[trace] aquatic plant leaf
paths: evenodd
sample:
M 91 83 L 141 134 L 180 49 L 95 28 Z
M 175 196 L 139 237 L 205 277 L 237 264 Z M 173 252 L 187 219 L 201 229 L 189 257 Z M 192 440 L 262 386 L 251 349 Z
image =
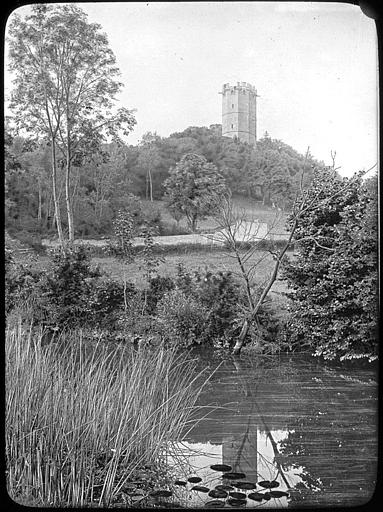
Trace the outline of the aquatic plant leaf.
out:
M 150 496 L 155 497 L 169 497 L 173 495 L 173 492 L 168 490 L 157 490 L 150 493 Z
M 209 488 L 208 488 L 204 486 L 194 485 L 196 486 L 193 486 L 191 490 L 193 490 L 206 493 L 209 492 Z
M 232 470 L 232 466 L 224 464 L 217 464 L 215 465 L 211 465 L 210 468 L 215 471 L 224 472 L 228 472 Z
M 188 482 L 193 483 L 198 483 L 202 481 L 202 478 L 195 476 L 194 477 L 190 477 L 186 480 L 188 480 Z
M 263 495 L 263 499 L 268 500 L 272 499 L 271 498 L 270 492 L 265 492 Z
M 137 487 L 135 485 L 131 485 L 127 484 L 129 485 L 125 485 L 121 490 L 126 493 L 129 494 L 134 493 L 136 491 Z
M 272 498 L 277 498 L 286 497 L 290 495 L 287 492 L 283 491 L 278 491 L 272 490 L 268 492 Z
M 263 497 L 263 494 L 261 493 L 256 492 L 248 494 L 248 498 L 255 501 L 262 501 Z
M 187 484 L 187 482 L 185 481 L 180 480 L 176 480 L 174 483 L 175 485 L 182 486 L 186 486 Z
M 225 498 L 229 495 L 228 494 L 227 492 L 223 490 L 213 489 L 208 494 L 210 497 L 215 498 Z
M 211 500 L 213 501 L 209 501 L 204 504 L 204 507 L 213 508 L 219 508 L 224 507 L 225 502 L 218 500 Z
M 237 492 L 233 491 L 235 492 L 230 492 L 229 494 L 232 498 L 239 499 L 246 499 L 246 495 L 245 493 Z
M 222 476 L 222 478 L 229 479 L 233 479 L 231 480 L 237 479 L 241 479 L 246 478 L 246 475 L 244 473 L 228 472 L 229 473 L 224 473 Z
M 132 490 L 132 494 L 137 496 L 140 495 L 140 496 L 145 495 L 145 491 L 143 489 L 137 488 L 133 491 Z
M 230 485 L 224 484 L 220 484 L 215 487 L 215 489 L 219 490 L 228 491 L 234 491 L 234 487 Z
M 178 509 L 183 508 L 181 504 L 171 502 L 163 501 L 159 504 L 156 504 L 161 506 L 159 508 L 167 510 L 172 509 Z
M 227 501 L 228 504 L 234 507 L 243 506 L 245 506 L 247 502 L 247 500 L 245 499 L 239 499 L 229 498 Z
M 265 488 L 274 488 L 279 486 L 280 485 L 279 482 L 275 481 L 264 481 L 258 482 L 258 486 L 259 485 Z
M 251 482 L 235 482 L 237 483 L 233 483 L 233 486 L 239 489 L 247 490 L 251 490 L 256 488 L 256 484 Z

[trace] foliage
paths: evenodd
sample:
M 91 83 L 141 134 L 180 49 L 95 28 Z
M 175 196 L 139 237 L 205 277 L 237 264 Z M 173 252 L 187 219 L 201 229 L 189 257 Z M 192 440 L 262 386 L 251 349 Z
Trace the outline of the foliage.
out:
M 197 227 L 197 220 L 212 212 L 212 199 L 215 199 L 225 191 L 225 183 L 223 178 L 218 172 L 215 166 L 207 161 L 204 157 L 192 153 L 188 153 L 182 157 L 180 161 L 176 164 L 175 168 L 170 170 L 170 176 L 164 183 L 169 210 L 177 216 L 186 216 L 190 229 L 194 232 Z
M 296 257 L 285 266 L 284 275 L 291 289 L 290 296 L 292 300 L 292 317 L 290 327 L 290 335 L 295 342 L 302 346 L 306 345 L 313 349 L 316 355 L 329 359 L 375 358 L 377 353 L 377 207 L 376 188 L 366 186 L 361 177 L 357 175 L 351 178 L 340 178 L 331 170 L 316 173 L 313 185 L 309 193 L 311 198 L 315 198 L 317 207 L 307 209 L 300 219 L 295 234 L 295 240 L 298 245 Z
M 168 319 L 170 324 L 168 338 L 172 332 L 176 339 L 182 338 L 187 339 L 187 345 L 206 343 L 217 345 L 229 345 L 238 326 L 242 313 L 243 291 L 231 272 L 215 272 L 197 270 L 190 274 L 181 263 L 178 267 L 177 275 L 174 280 L 159 278 L 153 282 L 153 288 L 149 297 L 153 296 L 152 301 L 158 300 L 156 312 L 162 322 L 163 315 L 171 315 Z M 193 313 L 199 322 L 193 329 L 191 336 L 187 336 L 184 324 L 188 326 Z M 180 307 L 176 307 L 177 296 L 180 300 Z M 190 308 L 185 305 L 185 300 L 189 300 Z M 195 332 L 196 327 L 198 331 L 198 337 Z M 170 321 L 174 316 L 177 320 Z M 162 295 L 163 299 L 157 300 Z
M 92 236 L 109 235 L 118 211 L 130 204 L 130 194 L 143 198 L 150 195 L 150 183 L 154 199 L 161 199 L 165 193 L 164 184 L 169 175 L 169 169 L 173 169 L 187 153 L 193 152 L 214 165 L 233 194 L 243 196 L 266 205 L 288 210 L 300 186 L 299 177 L 305 167 L 305 187 L 312 178 L 312 165 L 320 165 L 310 155 L 306 164 L 304 157 L 282 141 L 271 139 L 267 134 L 257 142 L 256 148 L 223 136 L 214 128 L 192 127 L 163 139 L 155 134 L 147 134 L 148 140 L 144 137 L 143 143 L 133 147 L 125 144 L 103 143 L 90 154 L 84 154 L 74 163 L 71 169 L 74 223 L 77 236 Z M 21 147 L 16 137 L 10 137 L 8 149 L 22 164 L 24 171 L 9 175 L 7 197 L 14 203 L 5 220 L 19 229 L 25 228 L 32 216 L 42 233 L 49 233 L 52 229 L 54 216 L 50 170 L 52 164 L 49 146 L 41 147 L 39 159 L 33 152 L 30 139 L 24 139 Z M 149 200 L 149 206 L 140 214 L 163 234 L 159 210 Z M 59 166 L 57 170 L 57 187 L 64 187 L 65 168 Z M 181 210 L 173 210 L 174 217 L 178 222 L 184 214 Z M 65 214 L 65 205 L 61 196 L 61 212 Z M 62 220 L 63 228 L 67 229 L 67 221 L 64 215 Z M 40 202 L 41 206 L 41 220 L 37 221 Z
M 24 19 L 17 14 L 13 16 L 9 28 L 9 45 L 10 69 L 15 76 L 10 105 L 15 125 L 50 143 L 52 154 L 53 197 L 59 238 L 63 242 L 59 201 L 57 195 L 57 163 L 65 168 L 65 201 L 70 242 L 74 239 L 72 192 L 72 166 L 80 163 L 84 155 L 93 152 L 107 136 L 121 143 L 121 134 L 126 137 L 135 123 L 132 112 L 125 108 L 115 109 L 115 96 L 123 86 L 116 79 L 119 73 L 113 52 L 109 48 L 107 38 L 100 30 L 100 25 L 88 22 L 86 14 L 76 5 L 34 5 Z M 56 150 L 60 151 L 60 162 L 56 157 Z
M 154 240 L 154 236 L 158 235 L 158 230 L 146 223 L 141 229 L 140 235 L 144 240 L 144 245 L 143 249 L 139 252 L 141 259 L 142 263 L 140 267 L 144 272 L 145 278 L 149 283 L 156 272 L 159 265 L 162 260 L 162 258 L 157 255 L 155 250 L 157 245 Z
M 171 277 L 158 275 L 149 279 L 149 288 L 147 291 L 146 298 L 147 302 L 146 305 L 146 309 L 149 314 L 154 314 L 156 310 L 157 304 L 162 298 L 166 292 L 173 290 L 175 287 L 175 281 Z
M 231 340 L 241 314 L 241 305 L 244 299 L 243 292 L 238 282 L 230 271 L 225 273 L 221 271 L 214 273 L 207 269 L 203 272 L 197 270 L 192 277 L 181 267 L 179 271 L 177 282 L 178 286 L 201 303 L 209 312 L 207 321 L 205 325 L 205 336 L 214 340 L 222 339 Z
M 16 307 L 26 310 L 31 321 L 49 328 L 100 327 L 113 330 L 115 326 L 115 321 L 124 304 L 124 293 L 132 295 L 134 288 L 129 282 L 125 290 L 123 285 L 102 275 L 98 268 L 92 267 L 89 254 L 83 246 L 71 247 L 64 253 L 60 250 L 53 252 L 51 265 L 47 272 L 40 272 L 28 266 L 17 265 L 10 260 L 8 255 L 5 281 L 6 299 L 6 308 L 7 314 Z
M 134 213 L 127 208 L 118 212 L 113 224 L 114 238 L 110 243 L 109 248 L 112 254 L 129 262 L 133 260 L 133 252 L 132 245 L 133 239 L 136 234 L 136 227 L 134 221 Z
M 12 251 L 6 248 L 5 253 L 5 276 L 4 280 L 5 312 L 7 314 L 15 308 L 21 308 L 26 307 L 35 299 L 37 290 L 39 289 L 39 283 L 41 276 L 40 272 L 32 269 L 30 265 L 23 266 L 15 262 L 12 253 Z
M 133 262 L 136 256 L 140 256 L 141 261 L 140 268 L 144 273 L 146 280 L 149 282 L 156 272 L 157 268 L 162 260 L 157 254 L 157 244 L 153 237 L 158 234 L 158 229 L 144 219 L 142 225 L 139 224 L 140 220 L 138 215 L 131 206 L 130 208 L 126 207 L 123 211 L 119 211 L 114 222 L 114 238 L 108 244 L 107 251 L 123 261 L 123 263 L 128 264 Z M 143 237 L 143 249 L 136 249 L 133 242 L 135 237 Z M 142 212 L 141 201 L 135 196 L 131 196 L 140 214 Z M 124 276 L 124 287 L 126 285 Z
M 157 320 L 161 334 L 172 344 L 181 347 L 187 347 L 205 342 L 205 326 L 208 316 L 208 311 L 202 306 L 200 302 L 192 297 L 188 297 L 181 289 L 175 289 L 165 293 L 163 297 L 159 302 L 157 306 Z

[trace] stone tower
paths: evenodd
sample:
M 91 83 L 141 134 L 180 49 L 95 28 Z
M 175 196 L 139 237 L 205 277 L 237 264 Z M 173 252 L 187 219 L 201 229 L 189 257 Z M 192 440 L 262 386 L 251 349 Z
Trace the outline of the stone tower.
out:
M 256 104 L 257 92 L 254 86 L 245 82 L 237 82 L 237 85 L 223 84 L 222 95 L 222 136 L 235 137 L 244 142 L 254 145 L 256 144 Z

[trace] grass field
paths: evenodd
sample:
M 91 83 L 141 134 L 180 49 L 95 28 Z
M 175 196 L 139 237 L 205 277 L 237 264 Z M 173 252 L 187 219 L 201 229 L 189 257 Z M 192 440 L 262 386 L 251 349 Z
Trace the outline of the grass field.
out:
M 270 226 L 273 225 L 278 232 L 284 232 L 287 214 L 282 212 L 278 212 L 275 208 L 263 205 L 257 201 L 243 197 L 233 197 L 233 204 L 238 214 L 243 215 L 244 219 L 248 221 L 257 220 L 266 223 Z M 172 227 L 176 228 L 177 224 L 169 212 L 164 201 L 158 200 L 151 202 L 147 200 L 142 200 L 143 205 L 152 205 L 160 211 L 163 225 L 169 230 Z M 198 222 L 198 229 L 203 232 L 214 231 L 217 226 L 217 222 L 212 217 L 208 217 Z M 187 231 L 187 223 L 185 217 L 178 222 L 178 227 Z
M 158 269 L 158 273 L 163 276 L 176 276 L 178 265 L 183 264 L 188 271 L 192 272 L 198 269 L 204 270 L 206 268 L 214 272 L 223 271 L 231 271 L 235 274 L 238 273 L 238 265 L 234 257 L 224 250 L 214 250 L 212 251 L 203 250 L 183 253 L 177 252 L 167 254 L 159 265 Z M 93 257 L 92 262 L 100 267 L 100 269 L 112 278 L 122 282 L 125 270 L 126 279 L 140 288 L 144 288 L 145 284 L 142 267 L 143 263 L 141 259 L 137 259 L 135 262 L 128 265 L 124 265 L 117 259 L 110 257 Z M 254 273 L 254 280 L 257 284 L 261 284 L 268 280 L 272 270 L 274 261 L 272 260 L 271 255 L 261 251 L 257 251 L 252 258 L 253 263 L 259 262 Z M 277 280 L 274 284 L 272 289 L 271 296 L 276 300 L 281 300 L 280 294 L 286 290 L 285 282 L 281 280 Z M 40 269 L 45 269 L 49 264 L 49 257 L 45 256 L 38 256 L 33 262 L 33 267 Z

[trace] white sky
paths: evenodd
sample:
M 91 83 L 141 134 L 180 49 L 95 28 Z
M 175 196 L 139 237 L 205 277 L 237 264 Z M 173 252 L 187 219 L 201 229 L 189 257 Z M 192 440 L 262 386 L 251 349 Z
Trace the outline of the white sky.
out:
M 176 131 L 182 131 L 189 126 L 206 126 L 221 122 L 221 97 L 218 93 L 224 83 L 248 82 L 256 86 L 259 96 L 257 106 L 257 132 L 260 139 L 266 130 L 272 138 L 279 138 L 304 154 L 309 145 L 314 157 L 330 163 L 330 150 L 336 150 L 341 172 L 347 176 L 362 168 L 369 168 L 377 162 L 378 118 L 378 100 L 377 39 L 374 21 L 364 15 L 358 6 L 340 3 L 248 2 L 126 2 L 79 3 L 91 21 L 99 23 L 107 34 L 122 74 L 121 79 L 125 86 L 120 98 L 121 105 L 137 109 L 135 130 L 128 138 L 129 144 L 136 144 L 146 131 L 154 131 L 165 137 Z

